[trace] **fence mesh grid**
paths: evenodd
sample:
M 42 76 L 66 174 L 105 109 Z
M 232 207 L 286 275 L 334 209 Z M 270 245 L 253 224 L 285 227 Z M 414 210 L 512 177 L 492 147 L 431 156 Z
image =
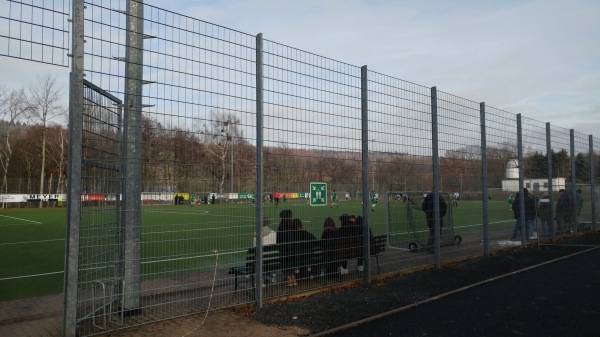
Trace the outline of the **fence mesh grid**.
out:
M 140 247 L 139 307 L 129 316 L 121 318 L 120 302 L 125 294 L 122 247 L 117 247 L 107 260 L 114 259 L 116 268 L 80 284 L 80 335 L 85 335 L 204 311 L 256 301 L 256 294 L 267 299 L 364 278 L 365 265 L 373 275 L 434 263 L 424 196 L 431 192 L 434 170 L 438 170 L 439 188 L 446 211 L 442 218 L 441 258 L 446 260 L 479 252 L 484 231 L 488 230 L 494 249 L 501 248 L 515 228 L 515 217 L 507 199 L 518 187 L 517 115 L 491 107 L 485 107 L 487 173 L 482 177 L 482 153 L 481 104 L 436 90 L 437 129 L 433 129 L 432 89 L 344 63 L 272 41 L 262 40 L 262 118 L 257 113 L 257 37 L 150 6 L 144 6 L 142 115 L 141 170 L 142 197 Z M 88 80 L 116 97 L 126 96 L 126 37 L 125 4 L 102 1 L 89 4 L 86 10 L 85 74 Z M 525 186 L 543 194 L 546 145 L 545 124 L 524 118 L 521 125 Z M 557 160 L 556 178 L 570 175 L 570 139 L 568 130 L 552 130 L 552 149 L 567 161 Z M 363 220 L 369 220 L 371 264 L 363 260 Z M 261 255 L 254 250 L 257 208 L 262 211 Z M 122 229 L 127 226 L 109 202 L 105 221 Z M 575 147 L 584 162 L 588 143 L 584 135 L 577 135 Z M 256 161 L 257 127 L 262 131 L 262 162 Z M 486 230 L 481 202 L 487 197 L 490 220 Z M 82 240 L 82 255 L 102 253 L 85 247 L 91 243 Z M 263 255 L 261 275 L 254 274 L 256 258 Z M 83 183 L 93 186 L 100 178 L 87 175 Z M 365 142 L 368 146 L 366 171 L 362 162 Z M 367 124 L 363 124 L 363 103 L 368 107 Z M 439 162 L 432 161 L 434 147 L 439 152 Z M 263 191 L 256 191 L 257 179 L 262 179 Z M 127 247 L 126 238 L 110 238 Z M 491 188 L 483 195 L 483 178 Z M 84 217 L 81 224 L 97 220 Z M 565 188 L 569 179 L 560 180 Z
M 0 41 L 0 55 L 10 57 L 67 67 L 69 63 L 68 55 L 70 44 L 70 22 L 69 17 L 71 6 L 71 2 L 67 0 L 63 1 L 17 1 L 11 0 L 0 3 Z
M 482 240 L 494 250 L 523 242 L 510 240 L 518 226 L 512 201 L 521 184 L 530 190 L 539 204 L 548 203 L 556 214 L 563 190 L 567 203 L 557 222 L 544 224 L 539 206 L 533 224 L 540 234 L 552 238 L 572 232 L 596 230 L 600 142 L 577 132 L 531 120 L 509 112 L 292 47 L 134 1 L 97 0 L 85 2 L 83 66 L 85 75 L 82 136 L 81 202 L 77 251 L 76 315 L 73 327 L 67 326 L 67 335 L 92 335 L 161 320 L 303 292 L 431 264 L 481 253 Z M 68 2 L 37 5 L 8 0 L 0 20 L 7 22 L 0 34 L 1 55 L 66 66 Z M 445 210 L 439 250 L 430 244 L 431 220 L 424 200 L 437 182 Z M 141 195 L 130 195 L 126 170 L 140 164 L 134 178 Z M 127 30 L 131 19 L 142 20 L 142 31 Z M 125 141 L 128 132 L 141 135 L 138 142 Z M 256 251 L 256 227 L 262 227 L 258 235 L 263 251 Z M 141 101 L 139 111 L 129 106 L 127 99 Z M 141 48 L 128 45 L 139 36 L 143 37 Z M 141 78 L 131 77 L 136 65 L 141 68 Z M 139 210 L 127 204 L 140 197 Z M 262 270 L 256 274 L 257 259 L 262 255 Z M 144 6 L 136 15 L 128 5 Z M 132 81 L 142 88 L 138 92 L 128 87 Z M 140 118 L 129 124 L 136 111 Z

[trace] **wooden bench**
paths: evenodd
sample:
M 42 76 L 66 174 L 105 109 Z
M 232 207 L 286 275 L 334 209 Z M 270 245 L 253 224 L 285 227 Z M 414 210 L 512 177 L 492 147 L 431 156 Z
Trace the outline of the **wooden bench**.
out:
M 340 262 L 341 260 L 356 259 L 363 257 L 363 237 L 344 237 L 342 238 L 330 239 L 328 244 L 326 245 L 327 257 L 327 261 L 330 263 Z M 375 257 L 377 266 L 378 273 L 381 274 L 379 263 L 379 257 L 385 250 L 387 243 L 387 235 L 376 235 L 378 236 L 370 235 L 370 256 Z
M 271 273 L 284 270 L 293 270 L 308 269 L 310 266 L 312 270 L 320 272 L 320 266 L 323 262 L 324 255 L 321 249 L 319 241 L 307 241 L 303 242 L 294 242 L 263 246 L 262 263 L 262 269 L 263 273 Z M 238 276 L 251 276 L 251 284 L 254 284 L 255 267 L 256 257 L 256 247 L 248 248 L 246 256 L 246 261 L 245 265 L 230 268 L 229 274 L 233 274 L 235 278 L 235 290 L 238 290 Z

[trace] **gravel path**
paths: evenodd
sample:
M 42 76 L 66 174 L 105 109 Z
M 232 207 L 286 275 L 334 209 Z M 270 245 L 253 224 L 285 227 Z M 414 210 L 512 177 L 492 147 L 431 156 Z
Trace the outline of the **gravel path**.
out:
M 600 246 L 600 232 L 596 232 L 565 239 L 557 244 L 526 248 L 517 247 L 486 258 L 477 258 L 435 269 L 413 273 L 399 277 L 376 279 L 370 284 L 352 286 L 316 294 L 299 301 L 298 300 L 269 304 L 251 314 L 253 318 L 265 324 L 279 327 L 286 330 L 295 329 L 315 334 L 348 324 L 392 310 L 409 305 L 479 282 L 588 249 L 592 246 Z M 573 262 L 567 259 L 560 265 L 568 265 Z M 599 287 L 595 287 L 595 295 L 599 292 Z

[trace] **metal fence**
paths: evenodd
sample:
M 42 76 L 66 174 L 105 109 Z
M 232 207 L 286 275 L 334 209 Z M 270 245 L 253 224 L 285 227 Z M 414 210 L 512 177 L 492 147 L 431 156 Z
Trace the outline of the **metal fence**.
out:
M 0 56 L 23 59 L 43 63 L 67 67 L 69 66 L 69 60 L 70 26 L 69 15 L 71 7 L 71 2 L 67 0 L 63 1 L 20 1 L 11 0 L 3 2 L 0 6 Z
M 274 42 L 134 1 L 100 1 L 73 2 L 69 185 L 68 202 L 64 335 L 90 335 L 245 303 L 263 304 L 264 300 L 359 280 L 369 282 L 374 275 L 394 273 L 473 255 L 484 255 L 508 245 L 551 242 L 559 236 L 597 229 L 599 140 L 446 93 Z M 528 188 L 532 198 L 551 204 L 550 223 L 543 225 L 541 217 L 516 216 L 508 200 Z M 561 188 L 565 190 L 565 213 L 557 214 Z M 524 197 L 514 203 L 525 210 Z

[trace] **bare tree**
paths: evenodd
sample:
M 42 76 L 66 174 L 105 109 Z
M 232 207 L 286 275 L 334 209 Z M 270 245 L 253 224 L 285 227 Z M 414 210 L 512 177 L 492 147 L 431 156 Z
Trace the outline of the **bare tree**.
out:
M 67 138 L 66 136 L 67 130 L 59 126 L 51 129 L 52 133 L 51 137 L 52 141 L 48 143 L 49 147 L 49 155 L 52 162 L 54 164 L 51 173 L 51 178 L 53 173 L 55 173 L 57 177 L 56 193 L 64 193 L 65 189 L 64 188 L 66 165 L 67 154 L 66 152 Z M 51 183 L 49 183 L 49 188 L 48 192 L 52 194 Z
M 217 112 L 215 117 L 209 125 L 204 124 L 200 129 L 201 139 L 209 161 L 209 167 L 208 174 L 212 176 L 218 184 L 217 188 L 219 192 L 223 192 L 225 183 L 228 177 L 233 179 L 230 173 L 233 171 L 234 161 L 234 154 L 236 143 L 243 138 L 243 134 L 239 126 L 239 120 L 237 116 L 231 112 Z
M 42 127 L 41 148 L 40 179 L 40 194 L 44 194 L 44 180 L 46 165 L 46 154 L 47 132 L 47 128 L 52 120 L 57 118 L 65 114 L 65 110 L 60 101 L 60 93 L 61 89 L 56 82 L 56 76 L 48 74 L 39 79 L 36 83 L 31 85 L 29 91 L 29 104 L 31 107 L 30 117 L 33 122 Z M 40 207 L 42 207 L 42 203 L 40 200 Z
M 3 186 L 2 190 L 6 193 L 8 192 L 8 186 L 7 177 L 9 170 L 10 161 L 13 151 L 11 140 L 11 134 L 18 122 L 30 108 L 27 103 L 24 89 L 22 89 L 7 91 L 3 89 L 0 89 L 0 117 L 3 121 L 2 127 L 3 135 L 3 143 L 0 149 L 0 164 L 3 171 Z

